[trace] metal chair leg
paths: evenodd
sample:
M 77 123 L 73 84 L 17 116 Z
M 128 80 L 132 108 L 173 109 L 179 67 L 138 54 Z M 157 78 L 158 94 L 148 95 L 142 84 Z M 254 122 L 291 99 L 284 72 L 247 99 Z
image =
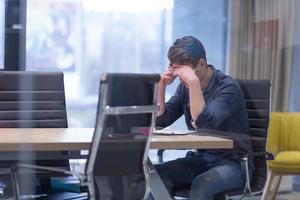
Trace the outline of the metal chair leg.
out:
M 163 163 L 163 151 L 164 153 L 165 149 L 158 149 L 157 152 L 158 160 L 160 164 Z
M 167 189 L 164 184 L 160 178 L 153 165 L 149 158 L 148 160 L 148 166 L 150 170 L 149 174 L 150 178 L 150 184 L 151 192 L 155 200 L 172 200 Z
M 247 190 L 248 190 L 250 198 L 254 197 L 253 196 L 250 184 L 249 168 L 248 163 L 248 159 L 246 156 L 244 159 L 243 157 L 243 161 L 245 170 L 246 181 L 245 183 L 244 194 L 247 194 Z
M 18 180 L 17 173 L 16 171 L 12 171 L 11 175 L 12 183 L 13 193 L 14 195 L 14 199 L 19 200 L 21 200 L 20 194 L 20 190 Z

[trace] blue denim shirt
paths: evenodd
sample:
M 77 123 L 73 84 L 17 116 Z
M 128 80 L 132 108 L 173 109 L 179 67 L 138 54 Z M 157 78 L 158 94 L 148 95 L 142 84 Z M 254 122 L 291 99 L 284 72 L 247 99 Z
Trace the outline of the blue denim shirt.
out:
M 235 143 L 233 150 L 202 150 L 200 151 L 218 155 L 219 156 L 231 158 L 236 161 L 240 162 L 241 155 L 247 153 L 252 153 L 252 148 L 249 135 L 248 115 L 247 115 L 245 103 L 242 92 L 236 80 L 224 74 L 210 65 L 209 67 L 213 70 L 213 74 L 203 95 L 206 103 L 206 105 L 202 113 L 196 118 L 195 125 L 200 129 L 211 129 L 235 133 L 235 138 L 237 134 L 242 139 L 241 143 Z M 192 123 L 192 119 L 190 111 L 189 98 L 189 91 L 187 87 L 180 83 L 175 93 L 166 104 L 166 108 L 165 113 L 158 117 L 157 116 L 156 125 L 158 127 L 165 127 L 170 125 L 174 122 L 181 116 L 184 114 L 186 124 L 189 130 L 194 130 Z M 250 167 L 252 166 L 252 162 L 250 161 Z

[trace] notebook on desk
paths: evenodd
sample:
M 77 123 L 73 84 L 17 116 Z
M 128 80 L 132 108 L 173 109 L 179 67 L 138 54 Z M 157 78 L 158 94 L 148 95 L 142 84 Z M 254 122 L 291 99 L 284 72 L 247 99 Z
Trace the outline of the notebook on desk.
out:
M 155 129 L 154 134 L 159 135 L 186 135 L 194 133 L 196 133 L 196 131 L 184 130 L 167 130 L 163 129 L 161 130 L 156 130 Z

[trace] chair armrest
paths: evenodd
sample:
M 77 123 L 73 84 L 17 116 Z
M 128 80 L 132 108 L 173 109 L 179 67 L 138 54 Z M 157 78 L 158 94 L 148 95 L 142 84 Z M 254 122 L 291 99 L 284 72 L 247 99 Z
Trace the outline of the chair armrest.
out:
M 241 160 L 241 161 L 244 165 L 243 164 L 245 172 L 246 180 L 244 191 L 245 194 L 248 189 L 251 198 L 253 195 L 252 190 L 251 192 L 250 177 L 248 161 L 249 157 L 265 157 L 267 161 L 268 160 L 274 160 L 274 155 L 271 153 L 264 151 L 259 151 L 248 154 L 244 154 Z
M 272 153 L 266 152 L 266 160 L 274 160 L 275 159 L 275 155 Z
M 242 160 L 243 162 L 244 158 L 254 157 L 258 157 L 262 156 L 266 157 L 266 160 L 273 160 L 275 159 L 275 155 L 266 151 L 259 151 L 255 152 L 249 154 L 249 153 L 243 155 Z
M 248 162 L 249 154 L 248 154 L 242 158 L 241 163 L 243 163 L 244 169 L 246 180 L 244 190 L 244 195 L 247 191 L 248 190 L 250 194 L 250 196 L 251 198 L 252 194 L 250 182 L 250 178 L 249 167 Z

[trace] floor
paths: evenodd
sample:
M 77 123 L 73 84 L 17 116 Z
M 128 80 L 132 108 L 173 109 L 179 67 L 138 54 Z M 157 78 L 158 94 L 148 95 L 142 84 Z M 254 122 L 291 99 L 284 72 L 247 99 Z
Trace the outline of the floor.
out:
M 300 200 L 300 187 L 298 187 L 294 186 L 292 191 L 286 192 L 281 192 L 277 195 L 276 200 Z M 186 153 L 188 150 L 168 150 L 164 152 L 164 161 L 172 160 L 180 157 L 184 157 Z M 149 155 L 149 157 L 154 164 L 157 163 L 158 163 L 157 151 L 155 150 L 150 150 Z M 258 197 L 255 197 L 251 200 L 260 200 L 261 196 L 256 196 Z
M 276 200 L 300 200 L 300 193 L 292 191 L 292 192 L 285 193 L 279 194 L 276 196 Z M 252 199 L 253 200 L 260 200 L 261 196 L 259 196 Z

